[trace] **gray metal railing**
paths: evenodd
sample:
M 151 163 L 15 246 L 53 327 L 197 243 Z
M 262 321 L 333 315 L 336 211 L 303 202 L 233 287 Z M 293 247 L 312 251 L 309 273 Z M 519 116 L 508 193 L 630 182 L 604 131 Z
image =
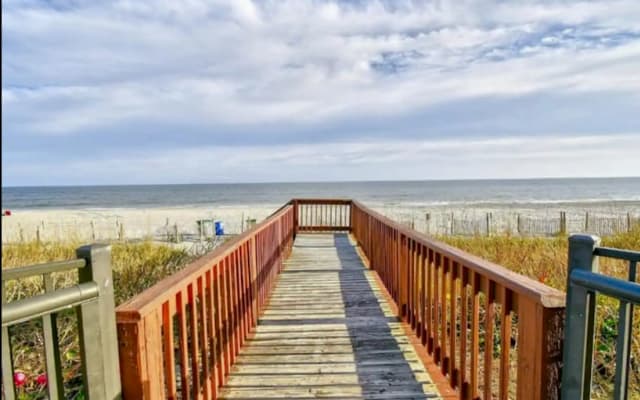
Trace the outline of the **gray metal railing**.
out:
M 640 304 L 640 284 L 636 283 L 636 269 L 640 256 L 640 252 L 600 247 L 600 237 L 587 235 L 572 235 L 569 239 L 569 248 L 566 321 L 563 357 L 562 386 L 562 399 L 589 399 L 591 394 L 596 294 L 612 297 L 620 300 L 618 331 L 616 346 L 616 363 L 614 399 L 618 400 L 627 399 L 633 310 L 633 306 Z M 599 257 L 612 258 L 629 262 L 628 281 L 599 274 Z
M 57 323 L 57 312 L 74 307 L 77 313 L 83 383 L 85 398 L 93 400 L 111 400 L 120 398 L 121 393 L 112 273 L 111 266 L 111 247 L 107 245 L 82 246 L 76 250 L 77 259 L 9 269 L 2 272 L 2 381 L 4 392 L 3 399 L 10 400 L 16 399 L 16 388 L 14 384 L 14 369 L 9 326 L 40 318 L 42 322 L 46 367 L 48 399 L 65 399 L 64 392 Z M 8 303 L 6 282 L 38 275 L 43 277 L 45 293 Z M 70 287 L 55 289 L 52 273 L 77 270 L 79 284 Z

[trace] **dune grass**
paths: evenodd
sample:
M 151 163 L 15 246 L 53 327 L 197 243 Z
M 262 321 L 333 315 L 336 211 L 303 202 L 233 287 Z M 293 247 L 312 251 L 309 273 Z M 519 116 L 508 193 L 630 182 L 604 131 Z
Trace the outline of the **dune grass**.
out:
M 439 239 L 466 251 L 492 261 L 558 289 L 566 290 L 567 237 L 537 238 L 502 235 L 498 236 L 456 237 L 444 236 Z M 116 304 L 119 304 L 181 268 L 193 258 L 185 251 L 150 242 L 134 243 L 113 243 L 112 248 L 112 259 Z M 45 387 L 36 383 L 36 377 L 44 372 L 44 355 L 42 351 L 42 337 L 38 321 L 12 327 L 12 340 L 16 369 L 25 373 L 28 378 L 27 382 L 20 390 L 19 399 L 44 399 Z M 595 367 L 596 398 L 610 397 L 613 381 L 618 301 L 599 296 L 598 302 L 597 349 Z M 2 247 L 2 269 L 50 261 L 75 258 L 75 249 L 82 243 L 43 243 L 31 242 Z M 82 398 L 78 351 L 78 343 L 75 314 L 71 312 L 59 314 L 59 333 L 67 398 Z M 634 317 L 634 335 L 632 348 L 631 399 L 640 399 L 640 334 L 640 310 L 636 310 Z M 41 293 L 43 289 L 42 278 L 36 277 L 7 283 L 6 289 L 9 301 Z M 634 231 L 604 238 L 603 245 L 618 248 L 640 250 L 640 226 Z M 626 264 L 604 259 L 600 264 L 602 273 L 625 278 L 628 270 Z M 68 286 L 78 281 L 73 273 L 56 274 L 55 280 L 58 287 Z
M 168 246 L 145 241 L 137 243 L 113 243 L 112 248 L 112 265 L 116 305 L 119 304 L 181 268 L 193 258 L 185 250 L 175 249 Z M 36 320 L 11 327 L 12 343 L 16 371 L 23 372 L 27 377 L 26 383 L 18 389 L 18 399 L 45 399 L 45 385 L 37 383 L 37 377 L 45 373 L 45 360 L 42 348 L 43 340 L 40 320 Z M 58 314 L 58 332 L 65 384 L 65 398 L 82 399 L 77 321 L 74 312 L 63 312 Z M 52 243 L 29 242 L 2 247 L 2 269 L 53 261 L 71 259 L 75 258 L 75 249 L 84 243 L 77 242 Z M 33 277 L 16 281 L 8 281 L 5 287 L 8 300 L 13 301 L 44 292 L 42 277 Z M 77 283 L 77 272 L 54 273 L 54 283 L 56 287 L 65 287 Z

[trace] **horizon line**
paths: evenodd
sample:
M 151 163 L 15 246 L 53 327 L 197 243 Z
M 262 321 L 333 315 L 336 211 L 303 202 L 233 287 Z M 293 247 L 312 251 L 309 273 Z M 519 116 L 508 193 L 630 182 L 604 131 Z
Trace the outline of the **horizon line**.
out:
M 385 180 L 366 179 L 360 180 L 320 180 L 298 181 L 265 181 L 243 182 L 201 182 L 179 183 L 140 183 L 86 184 L 68 184 L 46 185 L 2 185 L 1 189 L 10 188 L 42 188 L 65 187 L 111 187 L 134 186 L 177 186 L 210 185 L 245 185 L 268 184 L 305 184 L 338 183 L 379 183 L 400 182 L 404 183 L 419 182 L 457 182 L 480 181 L 523 181 L 546 180 L 571 180 L 616 179 L 640 179 L 639 175 L 631 175 L 627 176 L 596 176 L 574 177 L 569 176 L 559 177 L 535 177 L 513 178 L 466 178 L 444 179 L 433 178 L 427 179 L 407 179 Z

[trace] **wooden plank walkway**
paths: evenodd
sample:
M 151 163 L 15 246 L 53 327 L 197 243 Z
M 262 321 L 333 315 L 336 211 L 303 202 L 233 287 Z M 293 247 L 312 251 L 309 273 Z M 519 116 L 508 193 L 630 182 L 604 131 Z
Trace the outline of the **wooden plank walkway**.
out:
M 279 278 L 267 308 L 261 317 L 255 335 L 244 347 L 221 394 L 223 399 L 301 399 L 305 398 L 360 399 L 414 399 L 439 398 L 438 392 L 399 322 L 394 316 L 371 271 L 366 269 L 347 234 L 298 234 L 293 250 Z

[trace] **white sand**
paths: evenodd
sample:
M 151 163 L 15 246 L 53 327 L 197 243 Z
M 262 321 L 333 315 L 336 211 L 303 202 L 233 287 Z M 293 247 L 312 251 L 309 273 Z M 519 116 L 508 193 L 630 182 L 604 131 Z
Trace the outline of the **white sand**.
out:
M 2 243 L 34 240 L 39 235 L 42 241 L 58 241 L 72 238 L 85 241 L 119 238 L 121 230 L 127 240 L 147 237 L 162 239 L 168 232 L 173 233 L 176 226 L 180 234 L 193 238 L 200 236 L 196 220 L 205 219 L 221 220 L 224 224 L 225 233 L 236 234 L 246 227 L 246 220 L 250 218 L 259 222 L 275 211 L 281 205 L 265 204 L 209 208 L 201 207 L 163 208 L 88 209 L 80 210 L 63 209 L 27 210 L 12 210 L 12 216 L 2 218 Z M 567 211 L 568 231 L 575 232 L 584 230 L 585 212 L 614 228 L 625 225 L 627 212 L 635 219 L 640 217 L 640 203 L 616 207 L 588 207 L 545 206 L 530 208 L 513 206 L 497 208 L 468 208 L 443 206 L 439 207 L 402 204 L 386 205 L 372 205 L 372 208 L 404 224 L 423 232 L 436 233 L 449 233 L 451 228 L 451 217 L 452 213 L 459 229 L 486 233 L 486 215 L 490 212 L 493 232 L 516 231 L 517 214 L 523 219 L 534 220 L 542 226 L 551 229 L 558 224 L 560 211 Z M 430 213 L 430 219 L 427 227 L 426 213 Z M 211 225 L 208 233 L 213 234 Z
M 250 218 L 262 220 L 278 208 L 274 206 L 253 207 L 197 208 L 192 207 L 186 208 L 115 209 L 71 210 L 12 210 L 12 216 L 2 218 L 2 243 L 35 239 L 38 233 L 42 241 L 57 241 L 72 236 L 80 240 L 96 239 L 116 239 L 120 233 L 120 224 L 125 238 L 157 237 L 168 232 L 173 232 L 176 225 L 180 233 L 199 234 L 197 220 L 206 219 L 222 220 L 226 233 L 240 233 L 243 220 Z

